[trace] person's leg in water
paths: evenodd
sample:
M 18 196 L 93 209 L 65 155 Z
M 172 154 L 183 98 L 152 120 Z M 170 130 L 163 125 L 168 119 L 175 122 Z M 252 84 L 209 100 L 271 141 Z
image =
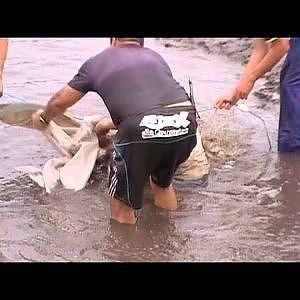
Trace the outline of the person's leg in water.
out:
M 154 204 L 159 207 L 169 210 L 176 210 L 178 207 L 177 197 L 172 182 L 177 169 L 180 164 L 187 160 L 196 144 L 196 136 L 192 136 L 188 138 L 171 143 L 165 143 L 157 144 L 153 143 L 150 153 L 150 159 L 151 163 L 149 180 L 151 189 L 154 193 Z
M 116 221 L 123 224 L 135 224 L 137 220 L 134 209 L 128 206 L 123 202 L 117 199 L 112 197 L 110 201 L 111 214 L 111 218 Z
M 136 145 L 122 146 L 115 145 L 112 154 L 109 176 L 109 184 L 108 193 L 110 196 L 111 219 L 123 224 L 135 224 L 137 220 L 136 211 L 141 208 L 142 204 L 143 189 L 145 181 L 143 173 L 140 169 L 144 170 L 143 161 L 138 155 L 138 153 L 142 153 L 139 146 L 135 149 Z
M 162 208 L 169 210 L 176 210 L 178 207 L 177 197 L 176 196 L 175 191 L 172 184 L 171 184 L 167 187 L 161 187 L 154 183 L 150 175 L 149 179 L 150 183 L 150 186 L 154 193 L 154 204 L 159 207 Z

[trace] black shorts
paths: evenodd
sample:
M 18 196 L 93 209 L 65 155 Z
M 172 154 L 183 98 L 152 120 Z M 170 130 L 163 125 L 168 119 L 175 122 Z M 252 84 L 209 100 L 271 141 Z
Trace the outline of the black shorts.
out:
M 140 209 L 142 205 L 143 192 L 145 183 L 149 180 L 150 175 L 155 184 L 164 188 L 170 186 L 176 170 L 181 163 L 188 159 L 191 152 L 197 143 L 196 136 L 196 119 L 194 110 L 188 108 L 189 115 L 188 117 L 189 123 L 186 127 L 188 129 L 186 134 L 181 134 L 177 136 L 167 137 L 161 137 L 163 129 L 159 131 L 160 138 L 142 138 L 143 132 L 145 132 L 145 126 L 141 126 L 142 123 L 140 118 L 135 128 L 140 127 L 139 134 L 135 141 L 125 142 L 118 142 L 114 143 L 113 158 L 110 167 L 108 195 L 122 201 L 134 209 Z M 178 131 L 178 126 L 172 129 L 170 126 L 165 129 L 172 134 Z M 168 114 L 164 113 L 163 116 L 170 116 L 170 111 Z M 178 108 L 172 112 L 178 114 Z M 179 112 L 187 110 L 183 108 L 180 108 Z

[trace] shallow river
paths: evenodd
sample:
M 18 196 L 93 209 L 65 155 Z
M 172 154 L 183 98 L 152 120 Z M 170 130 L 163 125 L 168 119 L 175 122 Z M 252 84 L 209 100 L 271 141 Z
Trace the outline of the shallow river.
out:
M 146 189 L 143 209 L 138 223 L 134 226 L 119 225 L 110 221 L 108 197 L 105 193 L 106 183 L 105 179 L 93 182 L 85 189 L 76 193 L 59 188 L 49 195 L 27 177 L 14 170 L 15 166 L 28 165 L 40 167 L 49 159 L 58 155 L 57 151 L 53 148 L 40 132 L 20 127 L 10 127 L 0 122 L 0 261 L 285 261 L 300 260 L 300 158 L 291 156 L 279 157 L 276 150 L 277 130 L 279 107 L 275 104 L 262 108 L 262 101 L 250 96 L 248 102 L 250 110 L 265 120 L 272 145 L 271 152 L 262 121 L 250 114 L 233 109 L 228 112 L 215 112 L 210 109 L 215 98 L 234 84 L 242 70 L 242 66 L 220 56 L 211 56 L 200 49 L 190 49 L 165 47 L 162 41 L 146 38 L 145 45 L 161 53 L 170 65 L 176 79 L 188 89 L 188 78 L 193 80 L 196 105 L 202 117 L 203 129 L 225 141 L 224 152 L 230 154 L 230 146 L 238 150 L 225 158 L 211 159 L 211 172 L 208 185 L 199 189 L 177 188 L 180 207 L 176 212 L 168 212 L 153 206 L 150 190 Z M 5 72 L 5 92 L 35 103 L 45 104 L 52 95 L 72 78 L 84 60 L 107 47 L 110 39 L 11 39 Z M 107 114 L 106 109 L 96 94 L 90 93 L 72 109 L 78 114 Z M 258 84 L 264 84 L 262 79 Z

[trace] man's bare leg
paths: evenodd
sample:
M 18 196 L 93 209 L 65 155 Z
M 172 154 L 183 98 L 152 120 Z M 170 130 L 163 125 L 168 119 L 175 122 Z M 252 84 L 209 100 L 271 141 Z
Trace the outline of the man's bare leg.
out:
M 151 176 L 149 177 L 151 189 L 153 190 L 154 194 L 154 204 L 159 207 L 162 208 L 170 210 L 176 210 L 178 207 L 177 197 L 176 196 L 175 191 L 172 184 L 168 187 L 167 188 L 163 188 L 158 186 L 152 181 Z
M 136 218 L 134 213 L 134 209 L 133 209 L 128 206 L 123 202 L 115 198 L 111 198 L 110 202 L 111 212 L 111 218 L 116 221 L 123 224 L 135 224 L 137 219 Z

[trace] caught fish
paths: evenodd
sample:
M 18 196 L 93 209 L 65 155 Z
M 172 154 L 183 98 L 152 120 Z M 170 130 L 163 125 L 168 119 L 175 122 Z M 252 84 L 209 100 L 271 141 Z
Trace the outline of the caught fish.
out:
M 37 104 L 29 103 L 0 103 L 0 121 L 7 124 L 14 126 L 19 126 L 28 128 L 32 128 L 32 114 L 39 109 L 45 109 L 45 106 Z M 80 123 L 73 119 L 67 111 L 66 113 L 61 116 L 54 118 L 56 124 L 62 127 L 80 127 Z

